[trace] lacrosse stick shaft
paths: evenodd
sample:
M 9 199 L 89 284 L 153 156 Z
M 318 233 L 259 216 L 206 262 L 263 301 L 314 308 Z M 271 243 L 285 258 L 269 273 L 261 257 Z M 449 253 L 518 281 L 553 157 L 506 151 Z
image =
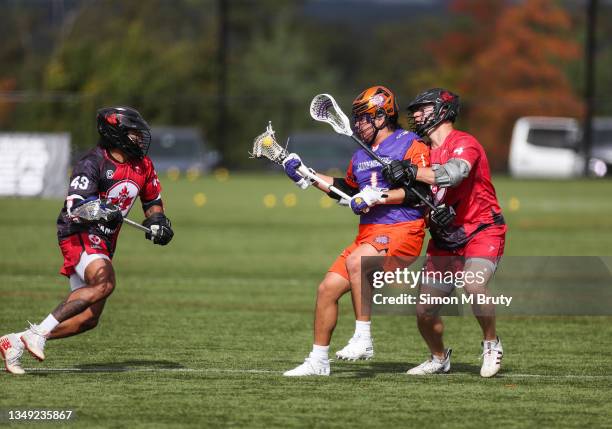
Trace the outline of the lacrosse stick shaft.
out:
M 377 161 L 383 166 L 387 164 L 352 132 L 348 118 L 340 108 L 330 94 L 319 94 L 313 98 L 310 108 L 311 115 L 315 120 L 328 123 L 337 133 L 349 136 L 361 146 L 371 158 Z M 409 190 L 415 194 L 419 199 L 431 209 L 435 209 L 434 205 L 418 191 L 411 186 Z M 329 115 L 330 108 L 334 115 Z M 404 184 L 407 188 L 408 183 L 404 182 Z
M 151 233 L 151 230 L 148 228 L 128 218 L 124 218 L 123 221 L 125 223 L 128 225 L 145 232 L 150 233 Z
M 334 193 L 342 198 L 347 200 L 351 200 L 350 196 L 327 182 L 315 174 L 314 174 L 307 168 L 302 165 L 298 169 L 298 171 L 303 176 L 315 181 L 324 187 L 328 190 Z
M 384 166 L 386 163 L 368 146 L 357 137 L 353 134 L 351 134 L 351 138 L 361 146 L 372 159 L 374 159 Z M 414 193 L 421 201 L 427 205 L 430 209 L 435 210 L 436 207 L 424 196 L 422 194 L 412 187 L 410 187 L 410 191 Z M 408 187 L 408 183 L 406 182 L 403 184 Z

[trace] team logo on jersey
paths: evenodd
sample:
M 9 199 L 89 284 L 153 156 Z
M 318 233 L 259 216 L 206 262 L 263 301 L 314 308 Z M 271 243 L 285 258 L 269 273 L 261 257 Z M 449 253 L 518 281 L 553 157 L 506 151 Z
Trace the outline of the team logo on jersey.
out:
M 111 201 L 111 203 L 117 205 L 121 209 L 123 216 L 127 216 L 140 190 L 136 183 L 132 181 L 122 181 L 113 185 L 107 192 L 107 196 Z
M 462 154 L 464 150 L 463 147 L 460 147 L 456 149 L 452 152 L 455 154 L 460 155 Z
M 96 235 L 92 234 L 89 234 L 88 236 L 90 243 L 90 247 L 93 248 L 97 249 L 101 249 L 101 242 L 102 242 L 101 238 Z
M 106 173 L 106 178 L 108 179 L 112 179 L 113 175 L 114 175 L 114 171 L 112 170 L 107 170 Z
M 383 244 L 384 245 L 389 244 L 390 240 L 390 238 L 389 237 L 385 235 L 383 235 L 375 237 L 374 241 L 379 244 Z
M 360 172 L 376 168 L 381 167 L 381 164 L 376 160 L 367 160 L 360 162 L 356 165 L 355 170 L 358 172 Z M 393 159 L 387 156 L 382 156 L 381 158 L 385 163 L 386 164 L 391 162 L 392 160 Z

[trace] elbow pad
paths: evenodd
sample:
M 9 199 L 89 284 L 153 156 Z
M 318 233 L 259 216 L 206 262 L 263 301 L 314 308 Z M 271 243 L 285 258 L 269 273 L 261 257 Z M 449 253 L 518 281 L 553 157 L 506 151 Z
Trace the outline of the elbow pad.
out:
M 444 164 L 436 164 L 432 165 L 432 169 L 434 172 L 436 185 L 443 188 L 448 187 L 453 187 L 459 184 L 463 180 L 468 177 L 470 170 L 469 164 L 464 160 L 456 158 L 451 158 Z
M 341 178 L 333 178 L 333 186 L 342 191 L 350 196 L 354 196 L 358 193 L 358 189 L 354 188 L 347 183 L 345 179 Z M 342 198 L 333 192 L 328 192 L 327 194 L 329 197 L 338 201 Z

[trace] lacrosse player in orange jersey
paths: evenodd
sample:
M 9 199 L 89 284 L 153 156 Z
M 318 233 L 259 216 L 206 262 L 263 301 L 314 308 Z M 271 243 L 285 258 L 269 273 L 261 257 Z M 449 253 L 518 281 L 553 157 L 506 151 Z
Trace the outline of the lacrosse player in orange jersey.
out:
M 353 243 L 344 250 L 332 265 L 318 288 L 314 324 L 314 342 L 312 350 L 305 362 L 292 370 L 285 372 L 284 376 L 297 376 L 330 375 L 330 368 L 328 356 L 331 337 L 337 322 L 338 310 L 338 301 L 342 295 L 351 292 L 356 320 L 356 327 L 354 335 L 346 346 L 336 354 L 337 358 L 351 360 L 371 358 L 374 354 L 370 325 L 369 303 L 362 303 L 361 284 L 361 258 L 369 256 L 419 256 L 425 234 L 424 209 L 412 194 L 401 188 L 389 190 L 389 186 L 382 175 L 383 165 L 372 159 L 362 148 L 354 152 L 345 178 L 337 178 L 316 174 L 321 178 L 352 197 L 349 203 L 354 213 L 361 216 L 358 234 Z M 354 101 L 352 107 L 355 133 L 386 162 L 406 159 L 424 167 L 429 165 L 429 149 L 416 134 L 402 129 L 397 125 L 398 109 L 393 93 L 385 87 L 375 86 L 364 90 Z M 297 154 L 290 154 L 283 163 L 286 174 L 303 189 L 311 184 L 324 191 L 332 198 L 340 198 L 326 187 L 302 177 L 298 170 L 303 164 Z M 428 193 L 428 187 L 417 185 L 424 195 Z

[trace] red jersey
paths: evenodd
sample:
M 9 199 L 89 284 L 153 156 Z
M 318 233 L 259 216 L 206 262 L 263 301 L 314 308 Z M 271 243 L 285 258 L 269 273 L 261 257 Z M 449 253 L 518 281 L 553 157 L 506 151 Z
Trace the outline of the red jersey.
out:
M 492 225 L 501 225 L 505 224 L 491 179 L 489 164 L 484 150 L 480 143 L 470 134 L 454 129 L 446 138 L 444 143 L 439 147 L 430 151 L 431 164 L 443 164 L 452 158 L 461 159 L 468 162 L 471 168 L 468 177 L 463 180 L 455 187 L 441 188 L 434 185 L 432 189 L 436 205 L 443 204 L 453 207 L 456 213 L 456 217 L 452 225 L 441 231 L 432 230 L 431 234 L 437 247 L 444 249 L 456 249 L 462 247 L 478 232 Z
M 147 157 L 141 160 L 131 160 L 121 163 L 113 159 L 103 147 L 96 146 L 77 162 L 73 169 L 68 188 L 68 199 L 75 195 L 85 198 L 92 196 L 109 199 L 120 208 L 125 218 L 139 196 L 144 210 L 154 205 L 162 206 L 161 195 L 161 186 L 151 160 Z M 61 240 L 73 234 L 83 232 L 100 236 L 107 241 L 109 249 L 114 250 L 120 227 L 110 230 L 102 224 L 94 223 L 77 223 L 70 220 L 67 215 L 66 203 L 57 219 L 58 238 Z

